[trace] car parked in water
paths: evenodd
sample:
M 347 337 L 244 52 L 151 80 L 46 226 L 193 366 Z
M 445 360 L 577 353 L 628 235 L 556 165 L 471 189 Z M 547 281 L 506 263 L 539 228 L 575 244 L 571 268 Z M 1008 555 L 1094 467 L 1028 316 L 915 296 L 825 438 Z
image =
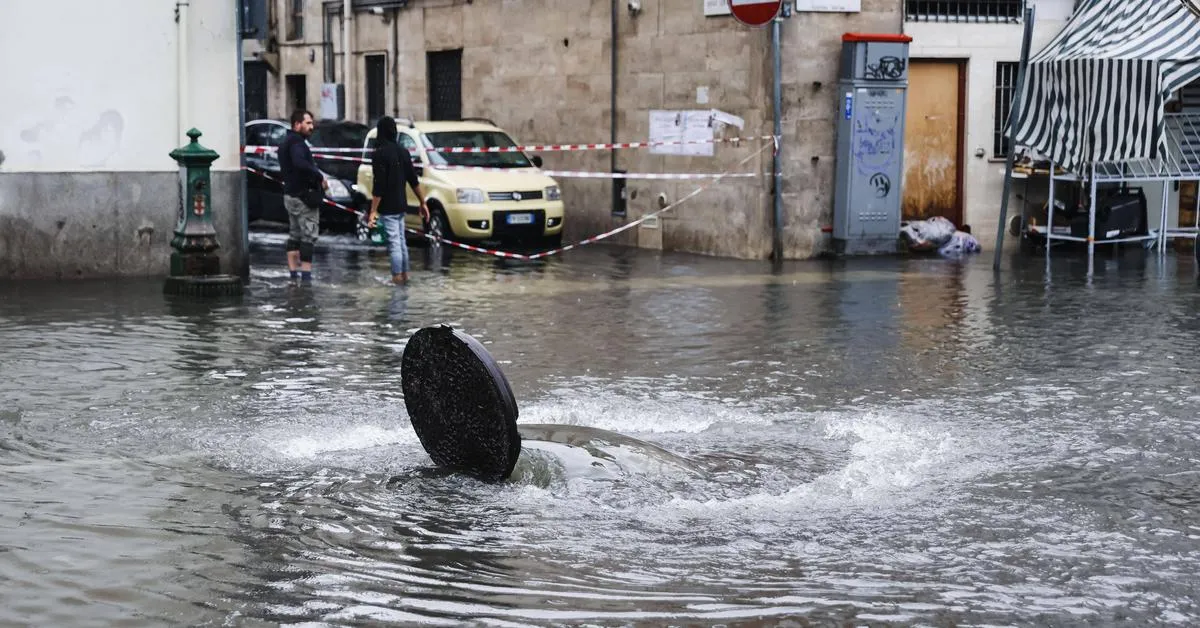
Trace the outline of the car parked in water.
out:
M 414 122 L 398 118 L 399 144 L 410 151 L 431 213 L 429 231 L 444 238 L 462 242 L 489 241 L 555 247 L 561 243 L 564 224 L 564 205 L 557 182 L 540 171 L 542 160 L 537 156 L 531 157 L 520 151 L 453 153 L 435 150 L 454 147 L 489 148 L 519 146 L 508 134 L 490 121 L 480 120 Z M 365 198 L 369 208 L 374 173 L 369 162 L 359 166 L 356 190 Z M 406 186 L 408 211 L 405 224 L 411 228 L 422 228 L 418 201 L 411 189 Z M 375 147 L 376 129 L 371 129 L 363 146 L 362 158 L 369 160 Z M 488 170 L 470 170 L 476 167 Z
M 248 221 L 252 223 L 261 220 L 282 223 L 288 223 L 288 216 L 283 202 L 281 170 L 277 154 L 273 152 L 246 154 L 246 166 L 267 174 L 271 179 L 252 173 L 247 173 L 247 199 Z M 279 148 L 290 127 L 286 122 L 270 119 L 258 119 L 246 123 L 246 145 Z M 317 164 L 328 184 L 326 198 L 350 209 L 361 203 L 361 199 L 356 199 L 352 191 L 352 183 L 333 174 L 319 158 Z M 326 205 L 320 209 L 320 225 L 323 230 L 348 231 L 355 229 L 359 218 L 353 212 Z

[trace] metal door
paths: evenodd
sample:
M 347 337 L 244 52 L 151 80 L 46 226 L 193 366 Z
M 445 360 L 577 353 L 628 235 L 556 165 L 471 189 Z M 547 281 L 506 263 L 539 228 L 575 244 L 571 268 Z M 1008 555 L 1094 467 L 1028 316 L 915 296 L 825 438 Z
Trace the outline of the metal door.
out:
M 461 67 L 462 49 L 427 52 L 427 59 L 429 95 L 429 111 L 431 120 L 460 120 L 462 113 L 462 98 L 461 94 L 462 74 Z

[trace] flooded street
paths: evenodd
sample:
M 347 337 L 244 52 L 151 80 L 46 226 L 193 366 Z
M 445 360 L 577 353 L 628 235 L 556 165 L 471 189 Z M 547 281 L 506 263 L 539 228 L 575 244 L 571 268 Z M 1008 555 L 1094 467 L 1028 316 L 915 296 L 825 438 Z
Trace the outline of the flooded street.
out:
M 1200 622 L 1200 294 L 1190 255 L 1097 257 L 1095 277 L 1079 256 L 1010 257 L 1002 274 L 992 274 L 990 253 L 960 263 L 934 259 L 875 259 L 771 265 L 593 245 L 543 262 L 508 262 L 457 251 L 443 260 L 415 247 L 412 286 L 392 288 L 385 253 L 348 238 L 323 238 L 311 287 L 288 281 L 281 234 L 252 234 L 252 281 L 243 297 L 203 303 L 164 298 L 161 281 L 0 283 L 0 624 L 58 626 L 240 625 L 774 625 L 786 622 L 948 625 L 1078 625 Z M 629 460 L 576 461 L 557 474 L 525 474 L 499 486 L 434 471 L 409 424 L 400 387 L 400 358 L 407 338 L 419 327 L 445 322 L 476 336 L 502 365 L 518 400 L 521 424 L 558 424 L 607 429 L 660 447 L 688 462 L 688 468 L 652 454 Z M 556 450 L 527 443 L 526 454 L 553 458 Z

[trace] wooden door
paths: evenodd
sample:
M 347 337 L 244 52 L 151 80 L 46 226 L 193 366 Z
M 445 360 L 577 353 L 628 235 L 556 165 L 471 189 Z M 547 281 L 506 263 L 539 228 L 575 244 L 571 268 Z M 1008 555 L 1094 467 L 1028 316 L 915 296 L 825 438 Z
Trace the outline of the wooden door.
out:
M 906 220 L 943 216 L 962 226 L 962 153 L 964 125 L 964 63 L 959 60 L 912 60 L 909 67 L 904 155 L 904 171 L 902 205 L 902 216 Z

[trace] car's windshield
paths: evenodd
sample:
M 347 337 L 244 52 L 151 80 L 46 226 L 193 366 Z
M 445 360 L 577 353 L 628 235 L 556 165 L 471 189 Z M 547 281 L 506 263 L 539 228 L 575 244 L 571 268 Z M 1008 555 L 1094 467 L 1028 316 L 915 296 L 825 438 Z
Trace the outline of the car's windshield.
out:
M 439 152 L 431 150 L 428 153 L 431 163 L 442 165 L 491 167 L 506 168 L 528 168 L 533 166 L 522 152 L 464 153 Z M 427 133 L 423 135 L 427 148 L 471 147 L 476 148 L 507 147 L 515 146 L 513 140 L 501 131 L 455 131 Z

